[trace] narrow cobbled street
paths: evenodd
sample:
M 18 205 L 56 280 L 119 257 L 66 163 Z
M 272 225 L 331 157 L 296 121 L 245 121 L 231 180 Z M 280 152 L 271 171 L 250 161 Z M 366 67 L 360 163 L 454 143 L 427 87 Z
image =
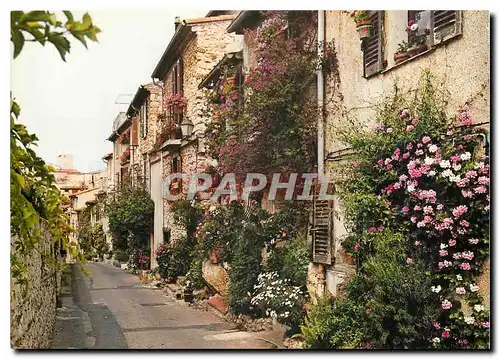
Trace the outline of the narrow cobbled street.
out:
M 256 334 L 238 330 L 236 324 L 226 322 L 212 313 L 190 308 L 187 303 L 170 298 L 161 290 L 143 286 L 136 276 L 105 263 L 92 263 L 84 266 L 89 275 L 87 277 L 78 266 L 72 266 L 71 279 L 71 290 L 63 291 L 61 301 L 62 307 L 58 309 L 55 332 L 52 345 L 52 349 L 211 349 L 273 349 L 273 345 L 262 339 Z

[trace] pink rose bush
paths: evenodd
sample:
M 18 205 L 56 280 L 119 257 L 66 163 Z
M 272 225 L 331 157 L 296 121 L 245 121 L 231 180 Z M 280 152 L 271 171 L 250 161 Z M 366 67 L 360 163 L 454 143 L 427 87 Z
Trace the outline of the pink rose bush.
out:
M 350 190 L 362 192 L 362 196 L 345 195 L 346 213 L 351 215 L 351 231 L 364 232 L 353 239 L 359 242 L 359 237 L 364 238 L 363 249 L 357 254 L 361 258 L 368 255 L 367 251 L 376 247 L 376 238 L 370 229 L 383 224 L 387 230 L 404 235 L 407 239 L 406 264 L 425 263 L 432 278 L 433 288 L 439 287 L 443 290 L 431 292 L 441 304 L 439 314 L 433 320 L 438 326 L 430 324 L 426 336 L 430 347 L 441 348 L 484 348 L 489 346 L 489 312 L 485 309 L 474 314 L 477 325 L 466 323 L 463 309 L 464 303 L 470 308 L 483 304 L 483 299 L 476 284 L 484 262 L 489 258 L 489 217 L 490 167 L 488 153 L 480 135 L 481 130 L 473 126 L 473 118 L 467 107 L 462 108 L 454 120 L 450 121 L 427 108 L 426 112 L 420 112 L 424 105 L 415 110 L 411 106 L 396 113 L 388 111 L 379 126 L 393 129 L 391 133 L 381 131 L 370 134 L 352 134 L 346 137 L 359 153 L 359 167 L 349 179 L 352 183 L 345 186 Z M 386 210 L 382 210 L 382 204 L 388 201 L 392 204 Z M 363 215 L 356 215 L 355 207 Z M 407 150 L 402 156 L 402 149 Z

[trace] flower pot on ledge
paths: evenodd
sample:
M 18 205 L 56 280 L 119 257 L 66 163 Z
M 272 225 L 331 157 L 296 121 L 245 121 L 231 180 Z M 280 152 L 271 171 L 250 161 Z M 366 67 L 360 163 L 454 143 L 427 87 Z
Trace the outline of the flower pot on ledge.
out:
M 395 64 L 398 64 L 410 58 L 410 55 L 407 53 L 409 52 L 399 52 L 394 54 L 394 58 Z
M 414 45 L 407 50 L 407 52 L 410 58 L 415 56 L 426 51 L 427 51 L 428 48 L 426 44 L 423 43 L 421 44 Z
M 373 30 L 373 25 L 371 20 L 361 20 L 356 22 L 357 29 L 360 39 L 363 39 L 372 36 Z

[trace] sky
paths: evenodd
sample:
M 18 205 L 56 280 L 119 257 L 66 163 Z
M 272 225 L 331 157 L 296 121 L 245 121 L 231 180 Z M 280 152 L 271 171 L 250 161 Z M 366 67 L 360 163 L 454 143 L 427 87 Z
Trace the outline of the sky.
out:
M 105 165 L 101 157 L 112 150 L 111 142 L 106 140 L 111 133 L 112 124 L 119 111 L 125 111 L 129 104 L 119 104 L 115 102 L 130 102 L 138 87 L 151 81 L 151 74 L 168 44 L 174 32 L 174 21 L 175 15 L 185 19 L 205 16 L 208 10 L 159 10 L 107 10 L 89 11 L 93 21 L 102 31 L 98 36 L 99 43 L 89 42 L 87 49 L 75 39 L 71 39 L 71 53 L 66 56 L 66 63 L 62 61 L 56 49 L 50 43 L 43 47 L 37 43 L 27 42 L 21 53 L 11 64 L 11 86 L 12 94 L 21 107 L 20 121 L 27 126 L 29 132 L 36 134 L 39 139 L 37 153 L 48 163 L 57 164 L 57 155 L 62 154 L 72 154 L 74 158 L 74 168 L 84 172 L 102 169 Z M 76 17 L 80 17 L 84 12 L 73 12 Z M 63 14 L 60 19 L 65 19 Z

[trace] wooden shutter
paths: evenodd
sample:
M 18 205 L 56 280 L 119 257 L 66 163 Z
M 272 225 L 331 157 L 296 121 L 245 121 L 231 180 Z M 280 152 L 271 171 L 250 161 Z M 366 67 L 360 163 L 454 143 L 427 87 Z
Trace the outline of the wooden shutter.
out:
M 322 200 L 318 200 L 319 187 L 315 186 L 314 190 L 313 205 L 313 213 L 312 230 L 311 228 L 313 243 L 313 262 L 331 265 L 332 263 L 332 252 L 333 224 L 333 205 L 332 201 Z
M 372 16 L 371 16 L 373 27 L 374 27 L 372 36 L 365 39 L 363 43 L 363 53 L 364 73 L 364 77 L 369 77 L 383 70 L 383 59 L 382 52 L 384 11 L 372 11 Z
M 144 137 L 146 137 L 148 133 L 148 97 L 145 101 L 144 106 L 143 104 L 142 110 L 144 113 L 143 117 L 144 119 Z
M 142 118 L 142 116 L 140 117 L 139 126 L 139 135 L 142 137 L 140 138 L 144 138 L 144 122 Z
M 462 12 L 453 10 L 449 11 L 440 11 L 431 11 L 431 27 L 432 33 L 433 45 L 436 45 L 445 41 L 450 38 L 462 33 Z
M 135 115 L 132 119 L 131 134 L 130 142 L 132 146 L 137 146 L 138 144 L 138 120 L 136 116 Z

